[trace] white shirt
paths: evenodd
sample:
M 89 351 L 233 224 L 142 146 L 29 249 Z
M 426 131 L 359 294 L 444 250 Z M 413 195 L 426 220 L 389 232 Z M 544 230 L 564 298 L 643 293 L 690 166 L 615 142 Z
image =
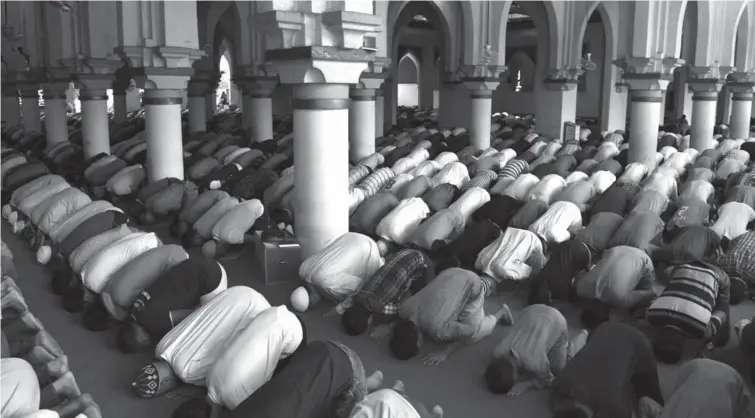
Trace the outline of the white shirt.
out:
M 154 233 L 136 232 L 129 235 L 107 246 L 91 257 L 82 268 L 80 273 L 82 282 L 88 289 L 97 294 L 101 293 L 108 283 L 112 275 L 127 263 L 141 254 L 160 245 L 160 241 Z
M 531 173 L 521 174 L 506 187 L 502 194 L 513 198 L 520 201 L 525 199 L 529 194 L 530 190 L 541 181 L 539 178 Z
M 705 202 L 714 194 L 715 190 L 714 186 L 706 180 L 693 180 L 687 182 L 682 186 L 682 190 L 679 196 L 679 201 L 687 201 L 690 199 L 698 199 Z
M 376 234 L 383 239 L 400 245 L 404 244 L 411 234 L 429 214 L 430 210 L 426 203 L 420 198 L 415 197 L 400 201 L 398 205 L 382 219 L 376 228 Z
M 455 210 L 463 215 L 465 221 L 478 209 L 491 200 L 490 194 L 486 190 L 479 187 L 472 187 L 466 191 L 463 195 L 449 206 L 449 209 Z
M 208 303 L 196 310 L 161 339 L 155 350 L 155 356 L 169 363 L 172 369 L 183 382 L 200 386 L 205 385 L 205 380 L 211 369 L 228 345 L 243 330 L 263 311 L 271 307 L 268 301 L 258 291 L 246 286 L 234 286 L 223 291 Z
M 676 200 L 677 194 L 677 182 L 673 177 L 659 173 L 653 173 L 647 180 L 641 190 L 653 190 L 667 197 L 672 200 Z
M 624 172 L 620 177 L 620 180 L 638 183 L 642 181 L 642 180 L 647 174 L 649 170 L 645 164 L 639 163 L 629 163 Z
M 531 189 L 528 196 L 529 200 L 541 200 L 549 204 L 555 194 L 566 186 L 566 183 L 565 179 L 557 174 L 549 174 L 542 178 L 543 179 Z
M 606 190 L 616 181 L 615 175 L 608 171 L 604 170 L 600 170 L 592 174 L 589 180 L 593 185 L 595 187 L 598 194 L 602 194 Z
M 466 182 L 470 180 L 468 170 L 466 166 L 460 162 L 456 161 L 457 162 L 451 162 L 443 166 L 443 167 L 433 178 L 434 183 L 437 185 L 448 183 L 460 187 Z
M 528 229 L 536 234 L 548 243 L 559 243 L 570 239 L 570 229 L 582 227 L 582 216 L 579 207 L 573 203 L 564 201 L 559 201 L 552 204 L 546 212 L 531 225 Z
M 718 211 L 719 218 L 711 228 L 715 232 L 721 237 L 725 237 L 732 240 L 747 232 L 747 226 L 751 221 L 755 220 L 755 211 L 748 204 L 737 202 L 730 202 L 721 206 Z
M 565 180 L 567 184 L 575 183 L 576 182 L 586 180 L 590 177 L 586 173 L 579 171 L 575 171 L 571 173 L 570 173 Z
M 408 173 L 417 177 L 423 175 L 427 176 L 432 178 L 443 166 L 438 162 L 433 160 L 429 160 L 421 163 L 415 168 Z
M 663 155 L 664 159 L 664 160 L 668 160 L 669 157 L 678 152 L 676 148 L 672 146 L 664 146 L 659 152 Z
M 366 396 L 359 402 L 355 405 L 348 418 L 420 418 L 419 414 L 410 402 L 402 395 L 391 389 L 381 389 Z
M 369 279 L 383 265 L 384 261 L 381 256 L 376 242 L 364 235 L 350 232 L 345 234 L 338 238 L 320 252 L 309 257 L 300 265 L 299 274 L 301 279 L 318 287 L 326 293 L 339 300 L 356 292 L 361 286 L 364 281 Z
M 270 379 L 279 361 L 291 355 L 302 342 L 303 332 L 299 319 L 284 306 L 277 306 L 264 310 L 242 331 L 238 335 L 213 366 L 207 378 L 208 397 L 215 403 L 233 410 L 242 402 Z
M 522 280 L 528 278 L 532 270 L 525 262 L 533 255 L 543 256 L 543 250 L 541 242 L 535 233 L 525 230 L 509 227 L 498 239 L 483 249 L 479 254 L 475 264 L 475 268 L 500 282 L 504 280 Z
M 692 159 L 690 155 L 686 153 L 682 152 L 677 152 L 672 154 L 663 165 L 672 168 L 677 172 L 679 176 L 683 175 L 686 171 L 686 166 L 690 163 Z
M 459 161 L 458 157 L 456 153 L 446 152 L 441 152 L 440 154 L 435 157 L 434 161 L 438 162 L 441 166 L 442 167 L 450 163 Z

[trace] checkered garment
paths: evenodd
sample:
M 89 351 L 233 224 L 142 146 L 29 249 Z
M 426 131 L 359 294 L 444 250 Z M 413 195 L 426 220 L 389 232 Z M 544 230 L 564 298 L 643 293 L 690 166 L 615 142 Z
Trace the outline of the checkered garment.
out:
M 717 265 L 727 273 L 731 277 L 738 277 L 742 279 L 750 285 L 755 285 L 755 231 L 749 231 L 730 242 L 728 251 L 722 255 L 717 260 Z
M 78 274 L 91 257 L 109 245 L 127 236 L 133 231 L 125 224 L 94 236 L 83 242 L 77 249 L 73 251 L 69 259 L 69 263 L 74 273 Z
M 373 312 L 380 312 L 385 315 L 395 316 L 398 312 L 401 301 L 415 281 L 422 280 L 429 281 L 433 274 L 433 265 L 429 257 L 421 251 L 413 249 L 404 249 L 399 251 L 382 266 L 366 283 L 354 297 L 347 298 L 340 306 L 344 311 L 352 306 L 355 301 L 363 304 Z

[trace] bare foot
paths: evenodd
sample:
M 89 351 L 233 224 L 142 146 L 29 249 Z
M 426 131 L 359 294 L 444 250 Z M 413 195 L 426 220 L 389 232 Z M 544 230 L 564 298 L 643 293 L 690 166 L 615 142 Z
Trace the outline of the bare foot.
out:
M 78 398 L 81 394 L 80 390 L 72 373 L 69 371 L 52 383 L 44 388 L 41 393 L 40 404 L 41 408 L 48 408 L 70 400 Z
M 498 323 L 505 325 L 511 325 L 514 323 L 513 316 L 510 309 L 507 304 L 504 303 L 499 310 L 495 313 L 495 317 L 498 318 Z
M 373 391 L 377 389 L 382 385 L 384 377 L 383 373 L 379 369 L 371 375 L 366 379 L 366 385 L 369 392 Z
M 443 418 L 444 414 L 444 412 L 442 408 L 438 405 L 437 405 L 433 408 L 432 413 L 434 418 Z
M 64 355 L 46 363 L 36 371 L 40 381 L 40 386 L 44 387 L 58 379 L 69 372 L 68 361 L 67 356 Z
M 89 394 L 84 394 L 52 409 L 55 412 L 62 418 L 67 418 L 83 416 L 90 418 L 102 418 L 101 412 L 97 404 L 93 400 Z
M 400 393 L 405 391 L 405 385 L 403 381 L 399 380 L 397 380 L 394 385 L 392 389 L 395 391 Z

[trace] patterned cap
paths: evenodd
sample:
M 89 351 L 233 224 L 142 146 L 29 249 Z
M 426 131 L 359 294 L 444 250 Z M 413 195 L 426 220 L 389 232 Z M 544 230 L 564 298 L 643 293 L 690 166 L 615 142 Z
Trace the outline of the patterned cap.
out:
M 145 366 L 141 371 L 139 375 L 132 384 L 135 393 L 142 398 L 152 398 L 163 394 L 176 388 L 178 384 L 178 380 L 167 362 L 159 361 Z

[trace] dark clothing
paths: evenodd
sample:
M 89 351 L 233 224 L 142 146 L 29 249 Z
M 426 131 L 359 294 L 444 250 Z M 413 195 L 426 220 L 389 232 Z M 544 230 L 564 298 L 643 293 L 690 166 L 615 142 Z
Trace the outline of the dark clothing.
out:
M 633 194 L 629 191 L 617 185 L 612 185 L 600 195 L 590 210 L 590 215 L 591 217 L 600 212 L 609 212 L 624 216 L 633 198 Z
M 92 216 L 81 223 L 60 243 L 57 252 L 63 256 L 67 261 L 73 252 L 84 242 L 93 236 L 97 235 L 126 223 L 127 218 L 124 213 L 116 211 L 109 210 Z
M 576 167 L 577 163 L 576 158 L 571 155 L 560 155 L 557 159 L 553 164 L 553 173 L 565 178 L 569 175 L 572 170 Z
M 660 389 L 657 368 L 649 340 L 638 330 L 629 325 L 614 321 L 609 321 L 599 326 L 589 338 L 587 343 L 555 378 L 552 387 L 556 393 L 581 403 L 592 409 L 594 418 L 631 418 L 640 398 L 646 396 L 663 405 L 664 401 Z
M 448 208 L 453 201 L 455 196 L 459 190 L 456 186 L 448 183 L 444 183 L 433 188 L 422 195 L 422 199 L 428 206 L 431 211 L 436 212 Z
M 164 178 L 152 183 L 149 183 L 137 193 L 137 201 L 144 203 L 152 196 L 156 194 L 169 186 L 174 183 L 180 183 L 181 180 L 174 178 Z
M 602 161 L 598 164 L 594 170 L 595 172 L 600 171 L 607 171 L 611 173 L 617 177 L 622 173 L 623 169 L 622 165 L 614 159 L 607 159 Z
M 663 230 L 664 223 L 660 216 L 654 212 L 642 210 L 635 210 L 629 214 L 625 220 L 615 233 L 614 237 L 609 242 L 609 247 L 622 246 L 628 246 L 647 251 L 650 247 L 652 241 L 656 239 Z
M 599 253 L 607 249 L 610 240 L 624 221 L 623 216 L 610 212 L 600 212 L 591 218 L 590 223 L 584 228 L 577 232 L 575 239 L 585 243 Z
M 433 254 L 434 258 L 447 259 L 456 259 L 462 268 L 473 269 L 479 253 L 487 246 L 498 238 L 502 233 L 502 229 L 490 220 L 487 219 L 480 222 L 469 224 L 459 236 L 447 245 L 440 248 Z
M 198 186 L 202 188 L 209 188 L 211 183 L 214 181 L 219 181 L 221 185 L 225 183 L 230 176 L 240 171 L 239 167 L 233 164 L 230 164 L 209 174 L 199 181 L 197 183 Z
M 19 187 L 49 173 L 47 166 L 42 163 L 29 162 L 20 165 L 7 172 L 2 180 L 3 191 L 12 192 Z
M 472 214 L 472 219 L 476 221 L 481 221 L 485 219 L 489 219 L 499 226 L 504 231 L 507 227 L 511 220 L 523 204 L 517 200 L 507 195 L 493 195 L 489 201 Z
M 287 364 L 266 383 L 248 397 L 230 413 L 229 418 L 329 418 L 334 417 L 339 398 L 353 385 L 354 373 L 348 355 L 336 345 L 327 341 L 315 341 L 295 352 L 287 361 Z
M 246 200 L 254 199 L 258 199 L 262 200 L 263 196 L 265 190 L 277 181 L 279 177 L 276 173 L 269 169 L 260 169 L 255 173 L 240 180 L 234 185 L 230 192 L 231 195 L 240 197 Z
M 572 280 L 578 272 L 589 267 L 596 258 L 586 244 L 576 239 L 570 239 L 554 247 L 550 258 L 543 268 L 532 279 L 528 304 L 550 304 L 553 299 L 568 300 L 570 293 Z
M 674 239 L 664 247 L 653 252 L 652 257 L 655 261 L 662 261 L 671 264 L 682 264 L 697 260 L 704 260 L 713 255 L 716 249 L 720 246 L 721 239 L 711 228 L 701 225 L 689 226 L 681 229 Z
M 578 151 L 573 154 L 574 158 L 576 159 L 578 164 L 580 164 L 585 160 L 592 158 L 596 154 L 598 150 L 595 146 L 583 146 L 581 150 Z
M 88 181 L 92 186 L 100 186 L 106 184 L 108 180 L 121 170 L 127 167 L 129 165 L 124 160 L 117 158 L 103 166 L 95 168 L 90 174 Z
M 172 325 L 169 312 L 196 308 L 200 301 L 200 297 L 215 290 L 221 282 L 222 272 L 218 263 L 213 259 L 202 256 L 196 256 L 183 261 L 172 267 L 140 294 L 135 301 L 131 310 L 131 315 L 134 320 L 146 329 L 155 340 L 159 340 L 172 329 Z
M 661 137 L 658 141 L 657 147 L 657 151 L 659 151 L 663 148 L 667 146 L 676 147 L 677 139 L 675 135 L 671 135 L 667 134 Z
M 410 144 L 405 146 L 399 147 L 390 152 L 385 158 L 384 165 L 386 167 L 391 167 L 400 159 L 407 156 L 411 153 L 415 146 L 414 144 Z
M 751 207 L 751 208 L 755 209 L 755 187 L 746 185 L 742 185 L 738 186 L 735 186 L 727 193 L 726 198 L 724 203 L 737 202 L 744 203 Z
M 539 218 L 546 213 L 549 207 L 549 204 L 539 199 L 534 199 L 532 200 L 528 200 L 517 212 L 512 218 L 509 224 L 512 228 L 527 229 Z

